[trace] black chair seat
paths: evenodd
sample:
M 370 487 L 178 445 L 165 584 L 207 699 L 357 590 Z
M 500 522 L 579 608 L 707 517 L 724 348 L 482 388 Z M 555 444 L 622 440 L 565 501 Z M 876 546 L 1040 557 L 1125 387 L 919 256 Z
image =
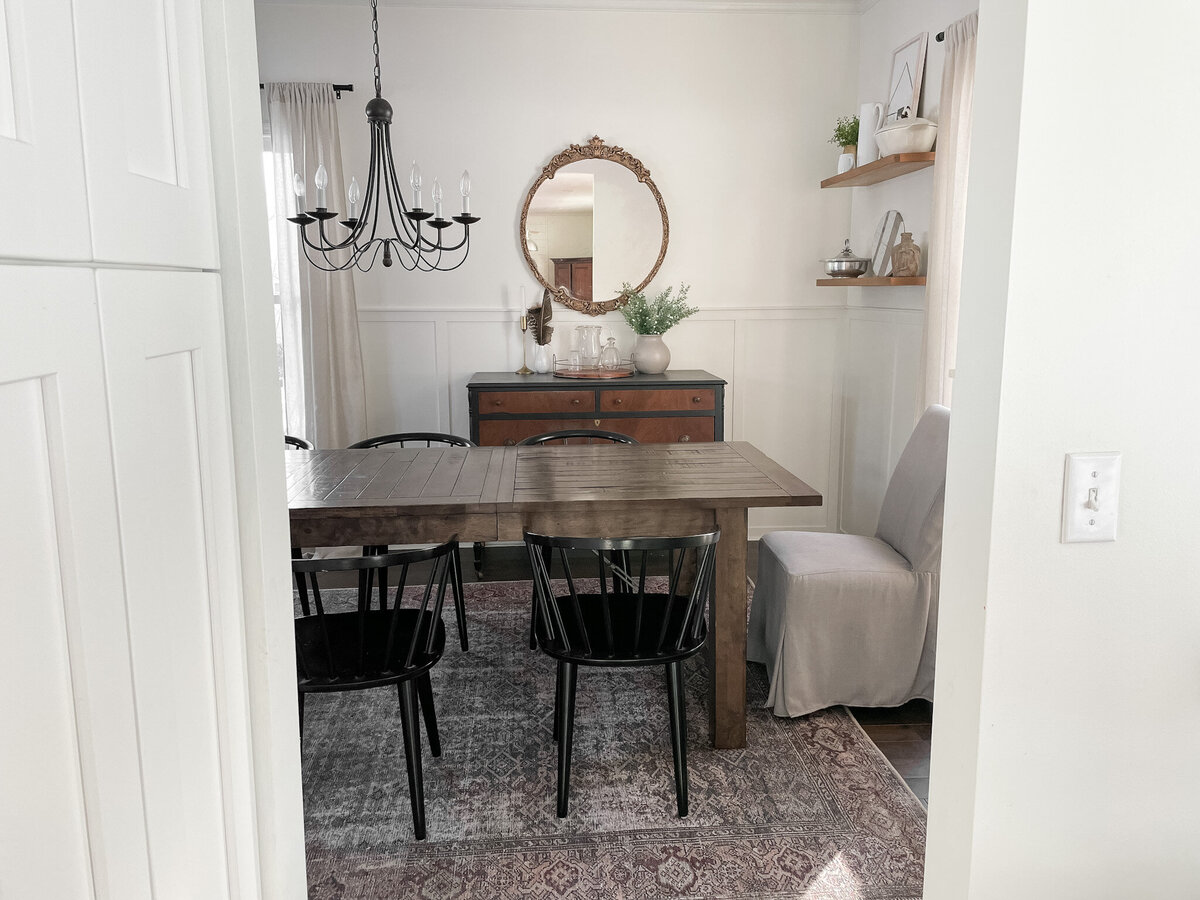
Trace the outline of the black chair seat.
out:
M 422 617 L 417 609 L 395 610 L 396 624 L 393 632 L 393 611 L 372 609 L 361 614 L 356 611 L 325 614 L 323 621 L 314 616 L 295 621 L 299 689 L 311 692 L 355 690 L 390 684 L 414 677 L 430 669 L 445 652 L 445 627 L 440 619 L 435 621 L 433 641 L 428 645 L 429 614 Z M 418 624 L 417 649 L 410 665 L 405 666 L 404 658 Z
M 554 658 L 589 666 L 641 666 L 674 662 L 694 655 L 703 648 L 708 624 L 701 618 L 698 636 L 690 630 L 684 631 L 689 597 L 677 594 L 668 605 L 667 594 L 645 594 L 639 609 L 637 595 L 611 595 L 606 598 L 598 594 L 582 594 L 577 595 L 584 625 L 581 630 L 572 598 L 568 595 L 554 598 L 567 641 L 550 643 L 545 649 Z M 605 602 L 608 606 L 609 626 L 605 622 Z

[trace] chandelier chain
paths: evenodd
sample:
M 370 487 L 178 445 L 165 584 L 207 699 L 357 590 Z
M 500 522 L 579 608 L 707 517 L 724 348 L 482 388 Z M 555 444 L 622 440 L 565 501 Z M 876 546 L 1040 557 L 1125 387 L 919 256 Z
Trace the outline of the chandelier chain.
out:
M 378 0 L 372 0 L 371 6 L 372 10 L 373 51 L 374 57 L 374 82 L 376 99 L 381 97 L 381 80 L 380 67 L 377 12 Z

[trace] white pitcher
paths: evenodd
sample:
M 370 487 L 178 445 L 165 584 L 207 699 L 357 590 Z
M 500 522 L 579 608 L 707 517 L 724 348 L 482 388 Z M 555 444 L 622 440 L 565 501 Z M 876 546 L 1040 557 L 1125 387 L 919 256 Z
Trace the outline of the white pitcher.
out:
M 857 149 L 857 165 L 861 166 L 879 158 L 879 151 L 874 135 L 878 128 L 884 123 L 886 112 L 883 104 L 879 102 L 867 102 L 860 105 L 859 120 L 859 135 Z

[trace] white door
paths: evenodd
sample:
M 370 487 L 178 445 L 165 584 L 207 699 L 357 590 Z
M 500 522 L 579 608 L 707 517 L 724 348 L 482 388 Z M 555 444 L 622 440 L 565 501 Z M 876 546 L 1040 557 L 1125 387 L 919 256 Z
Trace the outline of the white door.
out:
M 0 423 L 0 542 L 6 560 L 0 654 L 9 677 L 0 698 L 0 899 L 176 900 L 296 896 L 304 875 L 261 870 L 258 849 L 264 842 L 294 870 L 300 858 L 293 835 L 263 834 L 254 772 L 270 771 L 257 756 L 250 722 L 267 721 L 251 693 L 262 653 L 249 654 L 246 607 L 245 570 L 279 567 L 286 585 L 286 517 L 256 503 L 252 482 L 283 481 L 278 409 L 244 410 L 273 392 L 242 383 L 231 396 L 225 315 L 248 295 L 249 271 L 268 262 L 243 259 L 228 235 L 248 226 L 245 211 L 224 232 L 216 207 L 255 208 L 238 194 L 230 148 L 238 131 L 210 114 L 205 93 L 253 67 L 253 45 L 234 38 L 238 0 L 205 0 L 180 0 L 0 0 L 0 162 L 12 212 L 0 220 Z M 232 344 L 237 372 L 270 370 L 255 364 L 250 317 Z M 271 795 L 298 793 L 298 766 L 282 765 Z M 287 668 L 276 636 L 259 633 L 253 643 L 271 644 L 275 668 Z M 257 132 L 246 134 L 250 170 L 259 171 Z M 263 451 L 262 422 L 270 423 L 279 461 Z M 253 459 L 234 465 L 234 433 Z M 222 155 L 224 187 L 212 176 L 215 147 Z M 269 555 L 259 537 L 275 529 Z

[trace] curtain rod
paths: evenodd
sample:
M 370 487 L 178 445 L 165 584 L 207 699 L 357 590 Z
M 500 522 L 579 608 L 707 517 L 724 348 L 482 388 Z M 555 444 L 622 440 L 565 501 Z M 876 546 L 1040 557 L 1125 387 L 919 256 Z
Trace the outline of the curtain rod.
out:
M 341 99 L 342 92 L 354 92 L 354 84 L 341 84 L 333 83 L 331 86 L 335 92 L 337 99 Z M 265 84 L 261 83 L 259 84 L 260 90 L 265 88 Z

